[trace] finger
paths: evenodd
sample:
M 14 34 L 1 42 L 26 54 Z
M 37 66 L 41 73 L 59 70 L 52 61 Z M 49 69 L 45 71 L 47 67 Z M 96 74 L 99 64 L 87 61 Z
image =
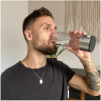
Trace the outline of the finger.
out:
M 77 34 L 79 32 L 76 30 L 72 32 L 74 33 L 72 34 Z
M 67 47 L 68 50 L 71 51 L 71 47 Z
M 77 38 L 80 38 L 82 35 L 82 31 L 78 31 L 78 35 Z
M 72 33 L 74 31 L 70 30 L 69 33 Z
M 82 31 L 77 31 L 79 32 L 77 33 L 81 35 L 82 33 Z
M 73 32 L 73 38 L 77 38 L 78 36 L 78 31 L 76 30 L 74 31 Z
M 71 29 L 69 32 L 70 38 L 74 37 L 73 36 L 73 31 Z
M 82 35 L 86 35 L 88 34 L 84 31 L 82 31 Z

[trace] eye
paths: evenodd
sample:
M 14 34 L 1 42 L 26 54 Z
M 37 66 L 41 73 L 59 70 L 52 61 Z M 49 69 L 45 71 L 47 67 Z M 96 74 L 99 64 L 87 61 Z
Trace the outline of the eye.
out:
M 46 30 L 48 30 L 48 27 L 43 28 Z

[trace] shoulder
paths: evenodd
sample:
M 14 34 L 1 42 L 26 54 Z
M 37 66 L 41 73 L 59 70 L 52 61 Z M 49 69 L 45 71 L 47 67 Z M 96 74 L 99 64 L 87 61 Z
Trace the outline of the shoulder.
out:
M 20 63 L 20 62 L 17 63 L 8 68 L 4 71 L 2 72 L 1 77 L 1 78 L 5 78 L 5 80 L 7 80 L 14 77 L 18 72 L 19 70 L 20 72 L 21 67 L 22 67 Z
M 64 70 L 70 69 L 70 67 L 66 64 L 61 61 L 58 60 L 53 58 L 48 58 L 47 60 L 49 65 L 53 66 L 54 67 L 59 69 Z
M 48 63 L 55 69 L 53 70 L 59 71 L 57 72 L 64 75 L 64 77 L 68 78 L 67 81 L 67 82 L 74 76 L 75 72 L 66 64 L 61 61 L 54 59 L 50 59 L 52 58 L 48 59 Z

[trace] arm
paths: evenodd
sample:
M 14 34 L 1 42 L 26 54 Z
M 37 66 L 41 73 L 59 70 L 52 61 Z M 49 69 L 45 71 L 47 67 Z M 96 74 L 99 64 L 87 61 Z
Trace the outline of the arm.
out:
M 86 77 L 76 74 L 75 74 L 71 80 L 69 81 L 68 85 L 72 87 L 85 92 L 93 96 L 97 96 L 100 95 L 100 79 L 99 74 L 94 65 L 94 63 L 93 63 L 91 58 L 87 59 L 83 59 L 85 60 L 81 59 L 80 60 L 84 66 L 86 74 Z
M 96 96 L 100 95 L 100 77 L 98 71 L 96 69 L 91 57 L 90 53 L 85 51 L 82 51 L 76 48 L 76 51 L 74 47 L 70 46 L 71 47 L 67 47 L 68 50 L 76 55 L 80 60 L 84 67 L 86 73 L 86 77 L 81 76 L 77 74 L 75 74 L 68 84 L 68 85 L 80 90 L 81 90 L 91 95 Z M 70 34 L 81 34 L 85 35 L 86 34 L 83 30 L 83 32 L 78 31 L 80 32 L 74 31 L 70 31 Z
M 90 89 L 95 91 L 95 93 L 100 92 L 100 77 L 98 71 L 96 69 L 91 57 L 87 59 L 80 59 L 80 60 L 84 66 L 86 74 L 86 79 L 88 86 Z

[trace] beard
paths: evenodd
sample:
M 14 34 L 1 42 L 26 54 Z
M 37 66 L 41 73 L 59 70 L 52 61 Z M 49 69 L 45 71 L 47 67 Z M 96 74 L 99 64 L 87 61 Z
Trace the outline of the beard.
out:
M 51 46 L 48 45 L 50 44 L 46 45 L 44 41 L 41 45 L 38 45 L 38 43 L 35 39 L 33 42 L 33 48 L 41 53 L 45 55 L 51 55 L 56 53 L 57 51 L 57 46 L 55 45 L 51 47 Z

